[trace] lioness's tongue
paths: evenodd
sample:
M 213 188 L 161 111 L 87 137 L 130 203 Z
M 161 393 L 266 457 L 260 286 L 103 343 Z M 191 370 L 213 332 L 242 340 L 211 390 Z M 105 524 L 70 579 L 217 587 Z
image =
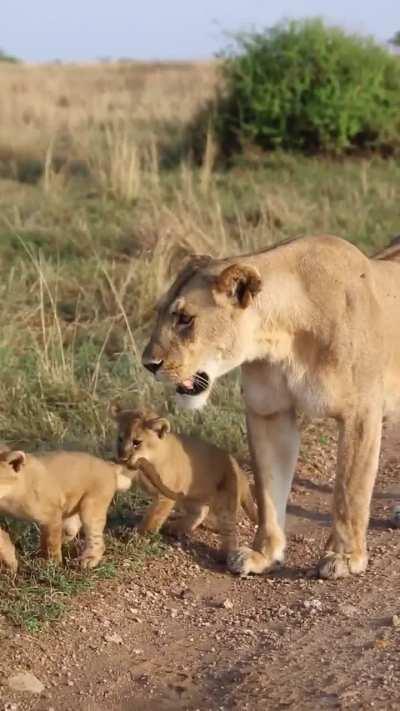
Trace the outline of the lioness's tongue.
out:
M 182 385 L 187 389 L 189 390 L 193 389 L 193 381 L 191 378 L 182 381 Z

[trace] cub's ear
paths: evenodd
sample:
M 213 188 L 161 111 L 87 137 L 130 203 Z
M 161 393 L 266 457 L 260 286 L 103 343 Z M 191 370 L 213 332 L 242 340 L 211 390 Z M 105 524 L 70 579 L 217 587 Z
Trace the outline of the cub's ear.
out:
M 111 402 L 108 407 L 108 411 L 111 417 L 115 418 L 116 420 L 118 416 L 121 412 L 122 410 L 120 403 L 116 402 Z
M 258 270 L 250 266 L 237 264 L 233 264 L 225 268 L 217 278 L 215 286 L 216 291 L 234 299 L 238 303 L 241 308 L 246 308 L 261 290 L 262 286 L 262 281 Z
M 26 454 L 22 451 L 12 451 L 7 454 L 6 461 L 14 470 L 15 472 L 19 472 L 26 463 Z
M 157 418 L 151 422 L 151 429 L 156 432 L 159 438 L 162 439 L 165 435 L 169 433 L 171 429 L 169 421 L 165 418 Z

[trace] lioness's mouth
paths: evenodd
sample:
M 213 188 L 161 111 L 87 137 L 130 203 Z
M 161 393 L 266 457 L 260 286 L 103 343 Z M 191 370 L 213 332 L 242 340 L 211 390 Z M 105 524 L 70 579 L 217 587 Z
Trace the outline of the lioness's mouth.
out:
M 197 371 L 195 375 L 190 378 L 183 381 L 177 386 L 176 391 L 179 395 L 183 395 L 194 396 L 198 395 L 206 391 L 209 387 L 210 383 L 210 379 L 207 373 L 203 371 Z

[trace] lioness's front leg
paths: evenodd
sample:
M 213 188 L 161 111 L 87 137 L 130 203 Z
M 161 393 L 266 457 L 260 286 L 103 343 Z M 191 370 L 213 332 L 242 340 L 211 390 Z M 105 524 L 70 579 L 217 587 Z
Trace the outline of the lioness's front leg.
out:
M 290 411 L 266 417 L 259 416 L 251 412 L 247 412 L 247 424 L 249 443 L 254 471 L 256 497 L 259 515 L 259 523 L 252 549 L 244 546 L 228 556 L 228 565 L 231 571 L 243 575 L 250 573 L 261 573 L 275 563 L 283 560 L 285 541 L 284 527 L 287 501 L 297 460 L 299 447 L 299 433 L 296 425 L 294 413 Z
M 369 517 L 370 502 L 377 471 L 381 439 L 382 413 L 378 403 L 369 408 L 348 416 L 339 424 L 339 435 L 337 473 L 334 494 L 333 519 L 333 529 L 326 546 L 326 552 L 318 566 L 319 575 L 324 578 L 338 578 L 363 572 L 366 568 L 368 560 L 366 544 L 366 535 Z

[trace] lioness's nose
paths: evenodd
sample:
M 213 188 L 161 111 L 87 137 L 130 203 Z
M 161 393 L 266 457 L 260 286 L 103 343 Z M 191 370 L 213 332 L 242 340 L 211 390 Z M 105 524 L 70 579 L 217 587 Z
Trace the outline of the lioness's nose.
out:
M 153 374 L 156 374 L 157 372 L 161 367 L 163 363 L 163 360 L 148 360 L 144 358 L 142 360 L 143 366 Z

